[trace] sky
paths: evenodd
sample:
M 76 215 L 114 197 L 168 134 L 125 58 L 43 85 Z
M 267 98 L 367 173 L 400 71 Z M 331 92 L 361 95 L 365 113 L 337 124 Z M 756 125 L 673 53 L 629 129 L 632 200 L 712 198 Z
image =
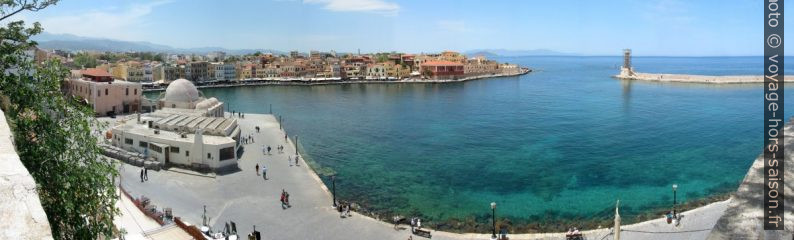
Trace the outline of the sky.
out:
M 561 52 L 586 55 L 619 55 L 624 48 L 632 48 L 634 55 L 663 56 L 763 56 L 763 1 L 745 0 L 714 0 L 692 1 L 681 0 L 543 1 L 518 0 L 512 1 L 442 0 L 266 0 L 252 1 L 169 0 L 147 1 L 115 0 L 61 0 L 58 4 L 37 12 L 27 12 L 14 18 L 28 22 L 39 21 L 46 32 L 132 41 L 144 41 L 181 48 L 204 47 L 222 47 L 230 49 L 246 49 L 259 48 L 285 51 L 296 50 L 304 52 L 311 50 L 346 52 L 438 52 L 443 50 L 466 51 L 477 49 L 503 49 L 518 50 L 547 49 Z

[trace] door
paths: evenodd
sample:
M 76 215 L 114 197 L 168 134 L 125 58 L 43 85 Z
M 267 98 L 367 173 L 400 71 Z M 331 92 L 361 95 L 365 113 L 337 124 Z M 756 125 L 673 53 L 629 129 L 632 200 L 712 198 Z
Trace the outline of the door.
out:
M 168 165 L 169 163 L 171 150 L 170 147 L 166 147 L 164 151 L 165 155 L 165 160 L 164 165 Z

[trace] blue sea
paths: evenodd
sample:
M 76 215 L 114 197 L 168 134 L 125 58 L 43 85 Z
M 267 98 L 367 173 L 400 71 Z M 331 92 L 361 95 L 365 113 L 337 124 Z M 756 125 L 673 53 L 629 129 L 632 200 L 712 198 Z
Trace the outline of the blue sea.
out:
M 419 215 L 432 222 L 471 218 L 482 219 L 490 215 L 490 202 L 497 202 L 497 216 L 515 221 L 553 221 L 563 219 L 611 219 L 616 200 L 620 200 L 624 218 L 671 206 L 673 201 L 672 184 L 678 184 L 677 201 L 686 202 L 735 190 L 762 147 L 762 84 L 739 84 L 721 85 L 622 81 L 613 78 L 622 62 L 622 57 L 516 57 L 497 60 L 531 67 L 535 72 L 526 75 L 444 84 L 366 84 L 299 86 L 268 86 L 203 89 L 204 95 L 218 97 L 236 111 L 268 113 L 271 103 L 274 114 L 283 116 L 285 127 L 290 135 L 298 135 L 301 151 L 316 164 L 330 189 L 327 173 L 336 174 L 337 198 L 358 203 L 370 210 L 384 214 Z M 635 71 L 645 72 L 717 75 L 763 75 L 763 57 L 634 57 Z

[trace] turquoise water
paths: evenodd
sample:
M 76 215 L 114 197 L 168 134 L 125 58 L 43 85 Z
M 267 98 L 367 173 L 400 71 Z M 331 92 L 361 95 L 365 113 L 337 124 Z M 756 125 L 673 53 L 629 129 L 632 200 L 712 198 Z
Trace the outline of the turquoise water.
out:
M 735 190 L 762 146 L 762 88 L 760 84 L 719 85 L 630 82 L 613 79 L 622 60 L 618 57 L 523 57 L 499 59 L 535 68 L 537 72 L 528 75 L 448 84 L 365 84 L 310 86 L 274 86 L 204 89 L 205 95 L 218 97 L 237 111 L 267 113 L 271 103 L 275 114 L 284 115 L 284 124 L 291 136 L 297 134 L 303 151 L 322 167 L 331 169 L 337 173 L 337 197 L 350 200 L 378 212 L 420 215 L 431 221 L 470 218 L 483 219 L 490 214 L 489 202 L 497 202 L 498 216 L 517 221 L 553 221 L 563 219 L 611 218 L 615 200 L 620 199 L 624 218 L 672 204 L 672 183 L 679 184 L 678 201 L 686 201 Z M 763 68 L 762 57 L 700 58 L 668 58 L 634 57 L 636 71 L 719 75 L 742 74 L 761 75 Z

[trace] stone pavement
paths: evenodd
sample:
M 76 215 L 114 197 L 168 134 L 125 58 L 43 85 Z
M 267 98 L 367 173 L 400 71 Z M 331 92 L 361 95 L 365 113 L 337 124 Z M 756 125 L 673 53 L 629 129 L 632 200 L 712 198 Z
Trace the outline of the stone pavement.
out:
M 213 230 L 221 231 L 226 221 L 234 221 L 237 225 L 238 235 L 244 236 L 251 232 L 254 226 L 262 233 L 265 239 L 407 239 L 411 234 L 404 224 L 400 230 L 395 230 L 392 225 L 355 213 L 349 218 L 343 218 L 331 207 L 332 196 L 316 174 L 301 159 L 300 166 L 289 166 L 286 157 L 294 155 L 295 149 L 291 142 L 284 142 L 284 133 L 272 115 L 246 114 L 244 119 L 239 119 L 242 135 L 252 134 L 256 143 L 244 145 L 244 151 L 238 162 L 240 171 L 218 175 L 214 178 L 198 176 L 170 171 L 149 171 L 149 182 L 140 182 L 140 168 L 124 164 L 121 168 L 121 185 L 134 197 L 147 196 L 158 208 L 171 207 L 175 215 L 192 224 L 201 225 L 203 206 L 207 206 L 207 215 Z M 647 231 L 676 231 L 711 228 L 724 209 L 725 201 L 692 211 L 698 213 L 685 218 L 682 227 L 677 228 L 661 223 L 662 219 L 623 227 L 623 229 Z M 704 239 L 703 230 L 692 233 L 656 234 L 623 232 L 622 239 Z M 491 234 L 459 234 L 433 231 L 433 239 L 489 239 Z M 559 233 L 509 235 L 511 239 L 563 239 L 564 235 Z M 608 228 L 583 232 L 588 239 L 600 239 L 610 233 Z M 282 189 L 289 191 L 292 208 L 282 209 L 279 199 Z M 256 175 L 254 168 L 257 163 L 267 167 L 268 181 Z M 271 145 L 271 155 L 265 155 L 262 151 L 262 145 Z M 284 154 L 278 154 L 277 145 L 285 145 Z M 255 133 L 254 126 L 260 126 L 261 133 Z M 417 235 L 412 239 L 424 239 Z

